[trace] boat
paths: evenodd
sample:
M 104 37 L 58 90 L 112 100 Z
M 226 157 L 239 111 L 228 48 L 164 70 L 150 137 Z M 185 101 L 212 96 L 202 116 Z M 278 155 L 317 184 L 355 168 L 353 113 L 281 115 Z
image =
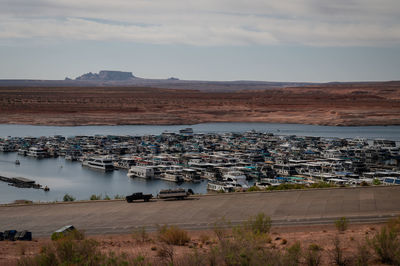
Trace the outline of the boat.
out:
M 160 190 L 160 191 L 157 196 L 158 198 L 163 199 L 183 199 L 187 197 L 191 194 L 194 194 L 192 190 L 190 188 L 187 192 L 185 189 L 181 188 L 178 188 L 174 189 L 168 189 Z
M 27 156 L 38 158 L 38 159 L 43 158 L 49 157 L 47 150 L 40 147 L 30 147 L 28 151 Z
M 160 179 L 167 181 L 174 182 L 175 182 L 179 183 L 184 181 L 183 177 L 177 172 L 175 171 L 169 170 L 164 173 L 160 175 Z
M 50 190 L 48 186 L 46 186 L 42 189 L 46 192 L 48 192 Z
M 113 163 L 111 159 L 106 157 L 92 157 L 83 161 L 82 164 L 84 166 L 105 171 L 110 171 L 114 170 L 114 168 Z
M 28 152 L 28 150 L 24 149 L 18 149 L 18 155 L 21 155 L 26 156 Z
M 238 171 L 230 171 L 223 175 L 223 181 L 232 185 L 235 187 L 242 188 L 246 189 L 249 188 L 249 185 L 247 181 L 246 177 L 242 172 Z
M 154 169 L 150 167 L 142 166 L 132 166 L 129 170 L 127 174 L 127 176 L 132 178 L 137 177 L 148 179 L 150 179 L 154 178 Z
M 114 167 L 117 168 L 125 169 L 129 169 L 136 164 L 136 161 L 134 159 L 130 158 L 122 158 L 114 162 Z
M 14 149 L 12 145 L 7 143 L 0 143 L 0 151 L 5 152 L 10 152 L 14 151 Z
M 17 159 L 15 162 L 16 165 L 20 165 L 20 161 Z
M 207 190 L 219 192 L 233 192 L 235 191 L 235 187 L 232 184 L 223 182 L 215 181 L 209 181 L 207 185 Z
M 193 129 L 191 128 L 187 128 L 179 130 L 179 133 L 182 134 L 190 134 L 188 135 L 193 134 Z

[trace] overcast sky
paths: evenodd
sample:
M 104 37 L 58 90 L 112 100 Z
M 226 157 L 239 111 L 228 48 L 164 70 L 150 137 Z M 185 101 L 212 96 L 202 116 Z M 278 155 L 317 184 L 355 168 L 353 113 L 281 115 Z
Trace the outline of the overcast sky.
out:
M 131 71 L 137 76 L 148 78 L 165 78 L 173 76 L 183 79 L 218 80 L 324 81 L 375 80 L 400 80 L 400 4 L 399 0 L 233 0 L 139 0 L 0 0 L 0 78 L 62 79 L 66 76 L 74 77 L 87 72 L 97 72 L 101 70 L 116 70 Z

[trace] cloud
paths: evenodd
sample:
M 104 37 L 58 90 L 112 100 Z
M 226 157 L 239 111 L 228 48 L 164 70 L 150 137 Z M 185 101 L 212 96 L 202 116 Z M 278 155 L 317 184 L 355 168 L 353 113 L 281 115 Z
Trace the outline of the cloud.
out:
M 3 0 L 0 4 L 0 40 L 34 39 L 53 40 L 109 40 L 161 44 L 180 44 L 204 46 L 245 45 L 297 44 L 313 46 L 392 46 L 400 44 L 400 1 L 396 0 L 288 0 L 284 1 L 264 0 L 219 0 L 188 1 L 166 0 L 116 0 L 112 1 L 98 0 Z

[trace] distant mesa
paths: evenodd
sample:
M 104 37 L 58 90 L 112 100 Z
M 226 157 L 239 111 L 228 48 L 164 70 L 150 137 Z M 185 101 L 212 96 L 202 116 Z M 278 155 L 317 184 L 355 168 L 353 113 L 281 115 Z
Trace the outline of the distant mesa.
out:
M 97 73 L 99 74 L 90 72 L 82 75 L 76 78 L 75 80 L 84 81 L 88 80 L 93 81 L 121 81 L 134 79 L 136 78 L 131 72 L 113 71 L 108 71 L 104 70 Z

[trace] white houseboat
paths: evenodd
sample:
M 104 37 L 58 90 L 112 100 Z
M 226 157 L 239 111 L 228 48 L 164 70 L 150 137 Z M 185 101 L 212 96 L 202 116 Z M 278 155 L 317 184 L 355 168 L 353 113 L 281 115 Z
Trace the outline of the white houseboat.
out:
M 37 158 L 44 158 L 49 157 L 48 151 L 44 149 L 39 147 L 30 147 L 28 151 L 27 156 L 29 156 Z
M 131 167 L 126 175 L 132 178 L 137 177 L 148 179 L 150 179 L 154 178 L 154 170 L 152 167 L 140 166 L 131 166 Z
M 209 181 L 207 185 L 207 190 L 219 192 L 231 192 L 235 191 L 235 188 L 232 184 L 223 182 L 213 181 Z
M 111 158 L 103 157 L 92 157 L 85 159 L 82 163 L 82 165 L 85 166 L 92 168 L 101 170 L 106 171 L 110 171 L 114 170 L 114 168 L 113 163 Z
M 249 185 L 246 179 L 246 177 L 242 172 L 238 171 L 229 171 L 223 175 L 223 180 L 225 183 L 229 183 L 235 187 L 242 188 L 246 189 L 249 188 Z

